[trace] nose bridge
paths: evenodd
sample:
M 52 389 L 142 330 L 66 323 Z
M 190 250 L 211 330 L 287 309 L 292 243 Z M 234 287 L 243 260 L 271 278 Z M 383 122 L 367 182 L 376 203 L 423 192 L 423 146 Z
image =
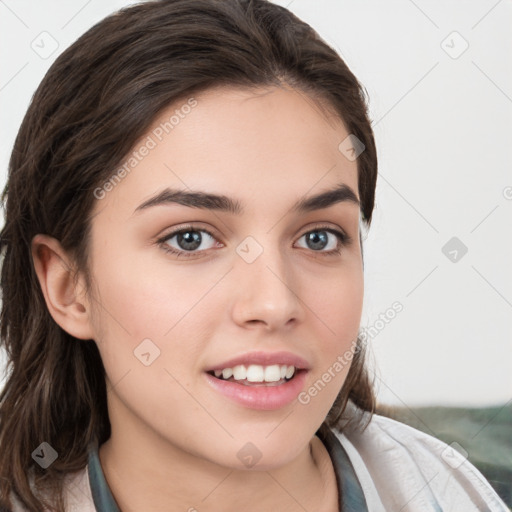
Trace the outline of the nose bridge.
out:
M 234 277 L 236 281 L 235 303 L 233 309 L 234 318 L 237 323 L 243 323 L 259 321 L 273 327 L 286 324 L 293 319 L 297 320 L 301 318 L 301 305 L 296 290 L 298 282 L 293 275 L 293 268 L 286 260 L 286 255 L 275 241 L 272 242 L 272 237 L 266 236 L 264 245 L 252 237 L 248 237 L 240 243 L 236 250 L 235 267 Z

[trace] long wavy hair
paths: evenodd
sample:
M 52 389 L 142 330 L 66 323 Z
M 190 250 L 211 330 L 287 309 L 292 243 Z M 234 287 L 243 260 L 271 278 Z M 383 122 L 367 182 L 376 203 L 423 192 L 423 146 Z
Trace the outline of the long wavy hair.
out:
M 284 8 L 264 0 L 153 0 L 125 8 L 94 25 L 55 60 L 34 94 L 15 141 L 9 164 L 8 180 L 1 199 L 6 221 L 0 235 L 2 307 L 0 317 L 0 341 L 7 357 L 6 382 L 0 394 L 0 507 L 10 508 L 12 494 L 30 511 L 64 511 L 63 476 L 86 467 L 88 443 L 96 437 L 100 445 L 110 437 L 105 372 L 95 341 L 78 339 L 65 332 L 53 319 L 46 306 L 31 256 L 31 240 L 39 232 L 57 238 L 89 282 L 87 259 L 93 205 L 97 201 L 94 191 L 106 181 L 163 109 L 177 101 L 218 85 L 249 87 L 290 85 L 315 99 L 321 100 L 366 147 L 357 159 L 358 182 L 362 219 L 368 228 L 371 222 L 377 175 L 377 156 L 367 105 L 367 93 L 337 53 L 311 27 Z M 323 425 L 338 426 L 349 399 L 363 410 L 373 413 L 375 406 L 374 391 L 365 368 L 364 346 L 360 337 L 346 381 Z M 44 441 L 48 442 L 60 455 L 46 470 L 35 464 L 30 454 Z M 42 489 L 50 492 L 47 499 L 37 492 Z

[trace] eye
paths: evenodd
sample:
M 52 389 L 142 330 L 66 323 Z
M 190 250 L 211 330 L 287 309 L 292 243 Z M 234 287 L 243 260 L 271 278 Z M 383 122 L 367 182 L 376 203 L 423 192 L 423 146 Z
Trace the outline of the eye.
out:
M 213 235 L 208 230 L 190 227 L 186 227 L 175 231 L 167 235 L 158 241 L 165 251 L 180 256 L 190 257 L 207 250 L 215 246 L 217 241 Z
M 179 257 L 184 257 L 188 258 L 200 256 L 202 252 L 204 252 L 216 246 L 222 245 L 209 230 L 191 226 L 186 226 L 175 230 L 156 241 L 162 247 L 165 252 L 173 254 Z M 331 227 L 320 226 L 303 234 L 298 241 L 305 239 L 305 246 L 301 247 L 327 255 L 340 254 L 342 248 L 351 242 L 351 237 L 346 234 Z
M 316 252 L 323 252 L 329 254 L 340 253 L 342 246 L 347 245 L 350 241 L 350 237 L 344 233 L 331 228 L 317 228 L 306 233 L 299 238 L 299 242 L 304 239 L 304 245 L 298 245 L 301 247 L 312 250 Z

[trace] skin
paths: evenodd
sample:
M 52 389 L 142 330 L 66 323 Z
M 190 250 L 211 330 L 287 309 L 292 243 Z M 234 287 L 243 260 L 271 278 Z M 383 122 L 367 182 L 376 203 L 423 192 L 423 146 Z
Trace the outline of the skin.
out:
M 270 412 L 241 406 L 213 390 L 205 381 L 204 369 L 251 350 L 292 351 L 310 363 L 304 391 L 322 376 L 358 335 L 363 299 L 363 273 L 359 234 L 359 206 L 347 200 L 319 210 L 297 214 L 291 207 L 297 200 L 346 184 L 357 194 L 357 163 L 346 158 L 337 147 L 349 135 L 342 121 L 303 93 L 286 86 L 253 90 L 216 87 L 196 96 L 197 105 L 135 168 L 94 206 L 89 263 L 94 285 L 87 292 L 83 276 L 74 284 L 69 271 L 73 263 L 55 238 L 37 234 L 32 243 L 34 262 L 50 313 L 60 326 L 75 337 L 97 343 L 106 371 L 112 437 L 99 448 L 100 460 L 108 483 L 122 512 L 175 510 L 220 511 L 337 511 L 337 491 L 333 467 L 325 447 L 315 434 L 331 407 L 348 373 L 348 364 L 306 406 L 297 402 Z M 241 215 L 168 203 L 133 212 L 140 204 L 166 187 L 227 195 L 243 205 Z M 165 246 L 180 250 L 176 235 L 165 242 L 156 241 L 187 223 L 211 231 L 215 239 L 203 235 L 204 243 L 191 258 L 166 253 Z M 346 232 L 353 240 L 344 246 L 331 234 L 326 249 L 310 248 L 304 235 L 310 231 L 321 232 L 325 226 Z M 134 350 L 147 337 L 160 349 L 160 355 L 147 367 L 134 356 Z M 235 248 L 250 235 L 264 250 L 250 265 L 240 257 Z M 249 441 L 262 453 L 258 464 L 248 469 L 236 454 Z M 164 111 L 141 141 L 185 102 Z M 338 254 L 324 253 L 339 246 Z

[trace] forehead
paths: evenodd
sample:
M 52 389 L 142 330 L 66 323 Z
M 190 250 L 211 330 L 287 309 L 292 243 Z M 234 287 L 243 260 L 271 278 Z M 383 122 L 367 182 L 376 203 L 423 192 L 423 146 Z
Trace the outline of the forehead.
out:
M 146 198 L 166 187 L 206 191 L 235 197 L 243 202 L 258 201 L 255 207 L 261 209 L 263 205 L 294 201 L 310 192 L 317 192 L 344 182 L 357 193 L 357 163 L 347 158 L 337 147 L 349 135 L 342 120 L 323 105 L 301 91 L 287 87 L 273 87 L 254 89 L 218 87 L 178 101 L 161 112 L 120 165 L 125 171 L 96 206 L 103 209 L 115 204 L 119 214 L 126 217 Z

